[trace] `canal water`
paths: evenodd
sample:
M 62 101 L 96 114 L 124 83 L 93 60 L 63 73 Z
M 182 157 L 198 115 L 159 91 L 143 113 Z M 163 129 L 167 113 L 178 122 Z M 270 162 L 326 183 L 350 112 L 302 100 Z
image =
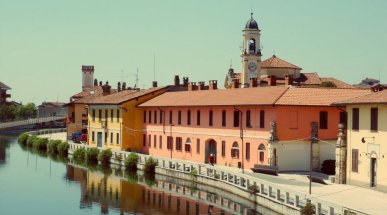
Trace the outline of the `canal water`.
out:
M 240 197 L 219 189 L 197 184 L 191 181 L 181 180 L 161 175 L 147 176 L 140 171 L 134 174 L 129 174 L 118 168 L 104 169 L 97 166 L 92 168 L 74 164 L 69 161 L 50 156 L 44 153 L 38 153 L 25 148 L 18 144 L 16 136 L 0 136 L 0 214 L 37 214 L 41 215 L 56 214 L 145 214 L 195 214 L 276 214 L 269 210 Z

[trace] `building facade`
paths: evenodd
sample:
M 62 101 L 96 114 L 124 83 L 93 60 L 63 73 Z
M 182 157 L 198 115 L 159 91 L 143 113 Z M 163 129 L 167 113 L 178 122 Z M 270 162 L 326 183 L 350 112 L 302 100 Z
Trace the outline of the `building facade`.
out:
M 278 166 L 280 171 L 304 171 L 309 169 L 309 151 L 311 136 L 311 123 L 316 122 L 318 127 L 316 141 L 313 145 L 313 169 L 319 170 L 323 161 L 329 159 L 335 159 L 335 142 L 337 138 L 337 126 L 344 117 L 343 110 L 331 105 L 341 99 L 349 98 L 365 92 L 364 90 L 291 88 L 278 86 L 273 87 L 244 88 L 225 90 L 202 90 L 182 92 L 168 92 L 140 105 L 143 110 L 143 151 L 148 154 L 173 158 L 191 160 L 198 162 L 208 162 L 208 156 L 213 153 L 217 165 L 251 168 L 256 164 Z
M 87 102 L 88 118 L 88 123 L 87 127 L 88 133 L 88 145 L 96 147 L 122 150 L 141 151 L 142 131 L 142 111 L 135 106 L 163 93 L 167 90 L 167 87 L 160 87 L 158 88 L 152 88 L 145 90 L 126 90 L 102 97 L 96 98 Z
M 37 107 L 37 117 L 41 117 L 58 116 L 66 116 L 67 114 L 67 108 L 63 105 L 65 105 L 65 103 L 57 102 L 43 102 L 42 104 Z
M 0 105 L 7 105 L 11 104 L 6 100 L 12 96 L 6 92 L 11 89 L 11 88 L 4 84 L 5 83 L 0 82 Z
M 387 163 L 383 160 L 387 158 L 387 149 L 384 145 L 387 144 L 387 90 L 376 92 L 374 92 L 364 96 L 358 97 L 340 102 L 337 104 L 345 105 L 348 113 L 348 123 L 346 135 L 347 160 L 346 161 L 346 182 L 350 184 L 375 188 L 379 190 L 387 191 L 387 181 L 385 180 L 387 177 Z

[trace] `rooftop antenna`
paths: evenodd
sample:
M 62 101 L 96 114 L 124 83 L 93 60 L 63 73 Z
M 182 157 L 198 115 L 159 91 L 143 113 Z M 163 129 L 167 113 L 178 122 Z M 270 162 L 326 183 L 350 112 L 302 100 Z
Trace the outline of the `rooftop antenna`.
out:
M 251 4 L 251 19 L 253 19 L 253 6 Z
M 155 67 L 156 69 L 155 64 L 155 52 L 154 55 L 154 69 L 153 67 L 154 71 L 153 71 L 154 73 L 153 76 L 154 74 L 153 81 L 156 81 L 156 71 Z
M 137 66 L 137 70 L 136 74 L 134 74 L 136 78 L 135 81 L 135 89 L 138 85 L 139 77 L 138 73 L 139 75 L 139 69 Z
M 275 56 L 275 50 L 273 48 L 273 56 Z
M 232 68 L 232 58 L 230 61 L 230 68 Z
M 381 81 L 381 70 L 379 70 L 379 83 L 383 83 Z

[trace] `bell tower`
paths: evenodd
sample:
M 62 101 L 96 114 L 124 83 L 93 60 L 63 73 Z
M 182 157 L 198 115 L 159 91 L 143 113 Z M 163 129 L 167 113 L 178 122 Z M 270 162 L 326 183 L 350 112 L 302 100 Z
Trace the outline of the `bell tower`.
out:
M 250 78 L 260 78 L 261 55 L 260 38 L 260 30 L 257 23 L 253 18 L 253 13 L 251 13 L 251 19 L 247 21 L 245 28 L 242 32 L 243 38 L 243 48 L 241 58 L 242 56 L 242 79 L 241 81 L 242 87 L 248 87 L 249 85 Z
M 82 65 L 82 90 L 83 90 L 88 87 L 92 87 L 93 85 L 94 77 L 93 79 L 94 73 L 94 66 L 88 66 Z

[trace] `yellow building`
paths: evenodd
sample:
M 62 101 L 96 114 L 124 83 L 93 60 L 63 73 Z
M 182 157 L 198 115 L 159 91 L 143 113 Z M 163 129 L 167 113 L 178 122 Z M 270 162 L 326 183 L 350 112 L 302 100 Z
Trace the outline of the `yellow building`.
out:
M 94 100 L 88 102 L 88 144 L 95 147 L 122 150 L 140 151 L 142 147 L 142 137 L 143 115 L 143 111 L 135 106 L 163 93 L 167 90 L 167 87 L 160 87 L 158 88 L 152 88 L 145 90 L 126 90 L 113 94 L 93 99 Z
M 387 117 L 387 90 L 384 90 L 355 98 L 340 102 L 340 104 L 344 104 L 348 113 L 347 138 L 347 163 L 346 178 L 348 184 L 373 187 L 379 190 L 387 191 Z
M 70 103 L 66 104 L 68 112 L 67 133 L 67 137 L 70 138 L 73 132 L 80 132 L 83 130 L 87 129 L 87 110 L 85 104 L 95 98 L 103 96 L 103 90 L 101 86 L 95 86 L 93 87 L 84 88 L 83 91 L 74 95 L 70 99 Z M 113 91 L 109 89 L 109 94 Z

